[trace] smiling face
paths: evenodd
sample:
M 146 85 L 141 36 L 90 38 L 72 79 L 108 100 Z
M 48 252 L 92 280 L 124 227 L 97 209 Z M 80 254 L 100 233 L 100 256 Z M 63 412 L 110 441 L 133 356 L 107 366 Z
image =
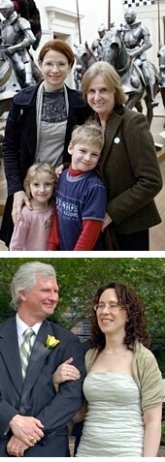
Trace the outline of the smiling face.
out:
M 42 209 L 48 206 L 48 203 L 53 194 L 54 186 L 54 182 L 52 179 L 52 175 L 48 172 L 44 171 L 40 172 L 37 172 L 37 173 L 32 181 L 31 180 L 30 187 L 30 192 L 33 199 L 31 200 L 33 208 Z
M 44 80 L 44 84 L 45 90 L 49 92 L 54 91 L 63 87 L 64 82 L 67 77 L 69 72 L 70 72 L 71 68 L 66 57 L 63 53 L 57 51 L 51 50 L 49 50 L 45 55 L 42 62 L 40 63 L 40 67 Z
M 35 322 L 41 322 L 49 316 L 53 314 L 57 304 L 59 297 L 59 291 L 57 281 L 54 277 L 46 277 L 39 275 L 37 275 L 35 284 L 33 288 L 28 291 L 24 290 L 20 291 L 20 298 L 21 302 L 19 310 L 19 314 L 22 319 L 26 322 L 29 318 L 35 320 Z
M 91 80 L 88 90 L 87 97 L 87 101 L 91 108 L 98 114 L 101 119 L 103 118 L 107 119 L 112 112 L 115 104 L 115 93 L 110 91 L 107 86 L 103 79 L 102 75 L 98 75 Z
M 127 313 L 125 309 L 121 309 L 121 305 L 118 305 L 118 300 L 115 289 L 111 288 L 105 290 L 101 295 L 99 300 L 99 304 L 100 308 L 98 308 L 96 312 L 97 320 L 99 326 L 102 332 L 106 335 L 118 334 L 122 337 L 125 336 L 125 327 L 127 320 Z
M 81 143 L 77 143 L 74 145 L 70 144 L 68 148 L 68 152 L 71 154 L 72 158 L 72 168 L 75 170 L 79 170 L 83 172 L 87 172 L 93 170 L 97 165 L 100 155 L 100 149 L 97 145 L 91 144 L 87 142 L 86 143 L 80 142 Z

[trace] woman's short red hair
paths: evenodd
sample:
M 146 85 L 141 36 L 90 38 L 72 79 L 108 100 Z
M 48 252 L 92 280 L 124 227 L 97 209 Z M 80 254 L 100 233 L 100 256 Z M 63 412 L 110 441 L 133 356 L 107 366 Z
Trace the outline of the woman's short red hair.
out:
M 71 66 L 72 67 L 74 63 L 74 54 L 71 48 L 65 41 L 58 39 L 54 39 L 45 43 L 41 49 L 39 55 L 39 62 L 42 62 L 46 53 L 51 50 L 57 51 L 65 55 L 68 61 L 68 62 Z

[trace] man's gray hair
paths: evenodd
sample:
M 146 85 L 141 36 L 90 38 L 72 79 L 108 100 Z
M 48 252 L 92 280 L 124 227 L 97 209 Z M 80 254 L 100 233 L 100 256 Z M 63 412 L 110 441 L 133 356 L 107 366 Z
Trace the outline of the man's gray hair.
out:
M 37 261 L 32 261 L 21 265 L 17 271 L 16 272 L 13 278 L 10 286 L 11 300 L 11 304 L 15 311 L 19 308 L 20 302 L 20 291 L 24 290 L 29 291 L 35 286 L 36 280 L 37 275 L 50 278 L 56 278 L 56 273 L 54 268 L 52 265 L 44 263 Z

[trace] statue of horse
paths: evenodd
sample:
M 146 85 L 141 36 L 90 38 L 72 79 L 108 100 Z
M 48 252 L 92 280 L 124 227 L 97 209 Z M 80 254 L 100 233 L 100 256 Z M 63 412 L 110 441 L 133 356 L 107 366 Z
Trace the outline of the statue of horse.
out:
M 157 55 L 159 59 L 159 70 L 160 86 L 160 90 L 162 98 L 162 100 L 164 108 L 165 110 L 165 45 L 163 45 L 159 50 Z M 165 128 L 165 124 L 164 122 L 164 126 Z
M 86 41 L 84 45 L 80 44 L 81 45 L 76 46 L 75 60 L 74 73 L 74 80 L 76 89 L 79 90 L 81 89 L 81 83 L 84 72 L 95 62 L 96 62 L 96 59 L 93 52 L 92 51 L 89 47 L 87 42 Z
M 124 44 L 121 40 L 119 32 L 117 31 L 108 31 L 104 36 L 102 40 L 102 55 L 101 59 L 106 61 L 113 65 L 121 78 L 123 88 L 125 93 L 128 97 L 127 101 L 126 106 L 130 108 L 136 107 L 140 112 L 142 111 L 141 100 L 143 97 L 146 103 L 147 113 L 147 118 L 150 125 L 152 120 L 153 114 L 153 109 L 150 92 L 144 79 L 143 73 L 140 68 L 129 55 Z M 155 93 L 156 95 L 159 90 L 159 75 L 155 67 L 152 63 L 148 62 L 150 73 L 154 87 Z
M 12 63 L 9 57 L 7 57 L 0 47 L 0 117 L 4 112 L 9 111 L 11 104 L 12 100 L 15 95 L 21 88 L 21 87 L 17 79 L 15 71 L 14 71 Z
M 13 98 L 18 91 L 26 85 L 25 78 L 25 72 L 19 73 L 17 68 L 15 70 L 14 64 L 11 58 L 9 53 L 7 52 L 8 48 L 3 42 L 1 31 L 2 27 L 2 22 L 0 19 L 0 115 L 7 111 L 9 111 L 11 104 Z M 39 44 L 41 37 L 41 30 L 40 13 L 36 5 L 34 0 L 18 0 L 16 1 L 12 0 L 14 4 L 14 7 L 19 15 L 25 19 L 29 20 L 31 27 L 32 32 L 33 32 L 36 39 L 35 43 L 31 43 L 34 49 L 36 50 Z M 42 77 L 39 68 L 33 59 L 33 57 L 28 48 L 29 62 L 29 70 L 31 68 L 32 77 L 31 82 L 33 84 L 40 81 Z
M 4 46 L 0 44 L 0 117 L 4 112 L 8 112 L 10 109 L 13 97 L 24 87 L 24 80 L 19 79 L 19 77 L 14 68 L 13 63 L 9 56 L 7 54 Z M 41 80 L 41 73 L 37 65 L 34 61 L 30 55 L 31 60 L 32 72 L 32 85 Z

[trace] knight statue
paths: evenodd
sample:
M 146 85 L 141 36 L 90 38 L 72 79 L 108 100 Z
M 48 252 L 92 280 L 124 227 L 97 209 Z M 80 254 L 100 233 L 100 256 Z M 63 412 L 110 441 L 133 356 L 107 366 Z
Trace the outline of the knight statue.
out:
M 36 40 L 32 45 L 32 46 L 35 51 L 38 47 L 41 39 L 42 33 L 40 15 L 39 9 L 37 7 L 34 0 L 11 0 L 14 4 L 14 8 L 19 14 L 19 15 L 23 17 L 29 21 L 31 26 L 31 29 L 36 39 Z
M 5 53 L 9 56 L 11 60 L 21 86 L 28 86 L 32 84 L 32 72 L 31 59 L 28 50 L 31 45 L 35 44 L 36 39 L 31 29 L 30 22 L 26 19 L 20 16 L 14 9 L 14 3 L 10 0 L 0 0 L 0 11 L 3 15 L 4 19 L 1 24 L 1 44 L 2 50 L 4 46 Z
M 99 27 L 98 29 L 98 33 L 99 37 L 94 40 L 91 45 L 91 49 L 96 59 L 97 60 L 101 59 L 102 53 L 102 40 L 107 30 L 106 26 L 102 23 Z
M 134 60 L 136 65 L 140 67 L 146 84 L 149 88 L 151 100 L 153 106 L 157 105 L 154 98 L 154 87 L 150 73 L 147 59 L 146 55 L 146 51 L 152 46 L 150 39 L 150 35 L 149 31 L 147 27 L 142 25 L 141 22 L 136 20 L 136 14 L 134 10 L 130 6 L 125 12 L 124 16 L 126 23 L 120 27 L 118 31 L 119 31 L 122 42 L 123 41 L 127 51 Z

